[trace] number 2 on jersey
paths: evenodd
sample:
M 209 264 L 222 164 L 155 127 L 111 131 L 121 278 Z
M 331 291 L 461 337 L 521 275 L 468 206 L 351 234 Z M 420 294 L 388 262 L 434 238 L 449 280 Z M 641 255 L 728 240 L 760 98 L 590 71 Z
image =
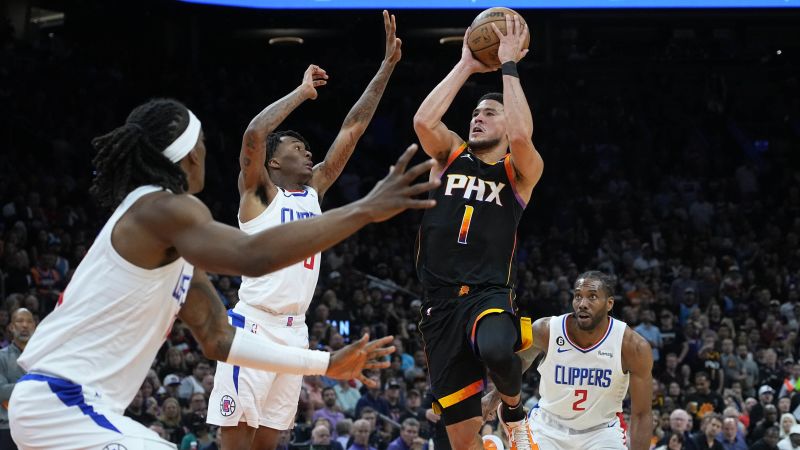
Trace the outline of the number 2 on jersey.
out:
M 578 389 L 574 391 L 574 395 L 579 398 L 573 403 L 573 411 L 585 411 L 585 407 L 579 406 L 587 400 L 588 391 L 584 389 Z
M 467 238 L 469 230 L 474 209 L 474 207 L 469 205 L 465 205 L 465 210 L 460 229 L 458 237 L 458 243 L 463 244 L 467 244 Z

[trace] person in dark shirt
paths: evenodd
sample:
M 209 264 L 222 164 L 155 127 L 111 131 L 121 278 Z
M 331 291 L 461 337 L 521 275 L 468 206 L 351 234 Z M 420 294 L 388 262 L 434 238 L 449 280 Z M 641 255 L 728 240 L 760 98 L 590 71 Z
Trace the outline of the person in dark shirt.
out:
M 777 426 L 772 426 L 766 430 L 764 437 L 755 442 L 750 448 L 749 450 L 778 450 L 777 444 L 779 439 L 779 430 Z
M 710 413 L 705 415 L 701 424 L 701 431 L 693 435 L 691 441 L 687 447 L 692 450 L 724 450 L 722 444 L 715 439 L 722 427 L 722 415 L 715 413 Z
M 140 389 L 135 395 L 130 405 L 126 409 L 124 415 L 144 425 L 148 425 L 156 420 L 156 417 L 148 412 L 145 400 Z
M 419 436 L 426 439 L 431 438 L 431 430 L 425 414 L 426 408 L 422 407 L 421 404 L 422 399 L 419 391 L 415 389 L 411 389 L 407 392 L 406 399 L 406 403 L 405 408 L 402 412 L 399 422 L 402 423 L 407 419 L 412 418 L 418 421 L 420 425 L 419 432 Z
M 668 309 L 662 309 L 659 314 L 659 327 L 662 337 L 662 352 L 666 355 L 673 352 L 676 356 L 676 366 L 679 366 L 683 361 L 688 351 L 688 344 L 684 333 L 679 329 L 675 327 L 675 318 L 673 313 Z M 663 364 L 667 364 L 665 358 Z
M 721 413 L 724 408 L 724 400 L 718 393 L 710 390 L 710 382 L 707 372 L 701 371 L 696 373 L 694 379 L 696 392 L 687 397 L 687 404 L 688 412 L 694 416 L 694 420 L 695 426 L 699 425 L 702 419 L 707 415 L 711 413 Z

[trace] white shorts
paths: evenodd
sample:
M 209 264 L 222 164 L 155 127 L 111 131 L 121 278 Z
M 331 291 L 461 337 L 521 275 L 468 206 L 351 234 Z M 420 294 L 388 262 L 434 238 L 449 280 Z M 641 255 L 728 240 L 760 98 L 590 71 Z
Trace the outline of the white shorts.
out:
M 27 450 L 51 449 L 68 450 L 90 449 L 95 450 L 176 450 L 176 445 L 162 439 L 154 432 L 132 419 L 110 411 L 102 405 L 91 400 L 98 397 L 95 391 L 63 379 L 36 374 L 28 374 L 18 381 L 12 393 L 9 404 L 9 418 L 12 437 L 20 449 Z
M 237 426 L 241 421 L 254 428 L 266 427 L 278 430 L 292 429 L 302 386 L 303 375 L 273 373 L 219 362 L 216 370 L 213 390 L 209 397 L 207 419 L 207 423 L 219 426 Z M 284 317 L 277 317 L 269 323 L 265 320 L 256 321 L 230 310 L 228 314 L 232 325 L 264 337 L 275 343 L 301 348 L 308 348 L 308 331 L 304 320 L 289 321 Z
M 539 450 L 583 450 L 587 449 L 598 450 L 627 450 L 627 428 L 623 418 L 619 417 L 611 420 L 607 423 L 585 430 L 575 430 L 560 424 L 556 418 L 536 406 L 530 411 L 528 419 L 529 425 L 534 442 L 538 445 Z

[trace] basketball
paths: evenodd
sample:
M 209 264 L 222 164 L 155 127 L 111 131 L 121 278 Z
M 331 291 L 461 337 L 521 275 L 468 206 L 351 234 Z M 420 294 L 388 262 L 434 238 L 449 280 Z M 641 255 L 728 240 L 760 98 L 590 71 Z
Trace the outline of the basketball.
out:
M 500 65 L 498 57 L 499 40 L 491 26 L 493 22 L 504 35 L 506 32 L 506 26 L 505 15 L 507 14 L 520 16 L 521 25 L 525 25 L 526 23 L 522 16 L 509 8 L 501 7 L 494 7 L 483 11 L 472 21 L 470 33 L 467 37 L 469 47 L 474 57 L 481 62 L 492 67 Z M 530 40 L 530 33 L 529 30 L 522 48 L 527 50 Z

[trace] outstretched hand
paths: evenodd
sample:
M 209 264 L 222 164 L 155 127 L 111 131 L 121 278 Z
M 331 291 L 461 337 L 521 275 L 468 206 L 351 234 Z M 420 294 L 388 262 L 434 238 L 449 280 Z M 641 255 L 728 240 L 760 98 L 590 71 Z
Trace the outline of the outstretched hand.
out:
M 395 64 L 401 59 L 401 48 L 402 42 L 396 35 L 396 20 L 394 14 L 390 15 L 387 10 L 383 10 L 383 17 L 386 36 L 386 48 L 384 60 L 385 61 L 391 64 Z
M 506 14 L 505 17 L 507 34 L 504 35 L 494 23 L 490 24 L 500 42 L 498 50 L 498 58 L 501 63 L 512 61 L 517 62 L 527 54 L 529 50 L 523 48 L 528 32 L 528 28 L 527 24 L 522 24 L 518 15 L 514 15 Z
M 318 66 L 311 63 L 304 73 L 302 82 L 300 86 L 306 98 L 313 100 L 317 98 L 318 94 L 316 88 L 327 84 L 328 76 L 325 70 Z
M 489 66 L 478 60 L 474 56 L 471 49 L 469 47 L 468 38 L 471 31 L 471 27 L 468 27 L 465 32 L 462 45 L 461 63 L 467 66 L 471 73 L 482 73 L 496 71 L 500 66 Z
M 361 339 L 331 354 L 328 370 L 325 375 L 331 378 L 344 380 L 357 379 L 369 387 L 373 388 L 377 387 L 377 382 L 363 375 L 362 370 L 380 369 L 389 368 L 390 362 L 382 358 L 394 352 L 396 347 L 388 345 L 394 341 L 394 336 L 388 336 L 369 342 L 369 337 L 366 333 Z
M 406 170 L 408 164 L 418 149 L 417 144 L 411 144 L 391 168 L 388 175 L 376 184 L 374 188 L 362 199 L 358 201 L 361 207 L 369 216 L 374 223 L 384 221 L 407 209 L 427 209 L 436 205 L 435 200 L 429 199 L 415 199 L 414 197 L 438 187 L 441 183 L 439 179 L 413 184 L 411 183 L 420 176 L 430 171 L 434 164 L 434 160 L 429 160 L 412 167 Z

